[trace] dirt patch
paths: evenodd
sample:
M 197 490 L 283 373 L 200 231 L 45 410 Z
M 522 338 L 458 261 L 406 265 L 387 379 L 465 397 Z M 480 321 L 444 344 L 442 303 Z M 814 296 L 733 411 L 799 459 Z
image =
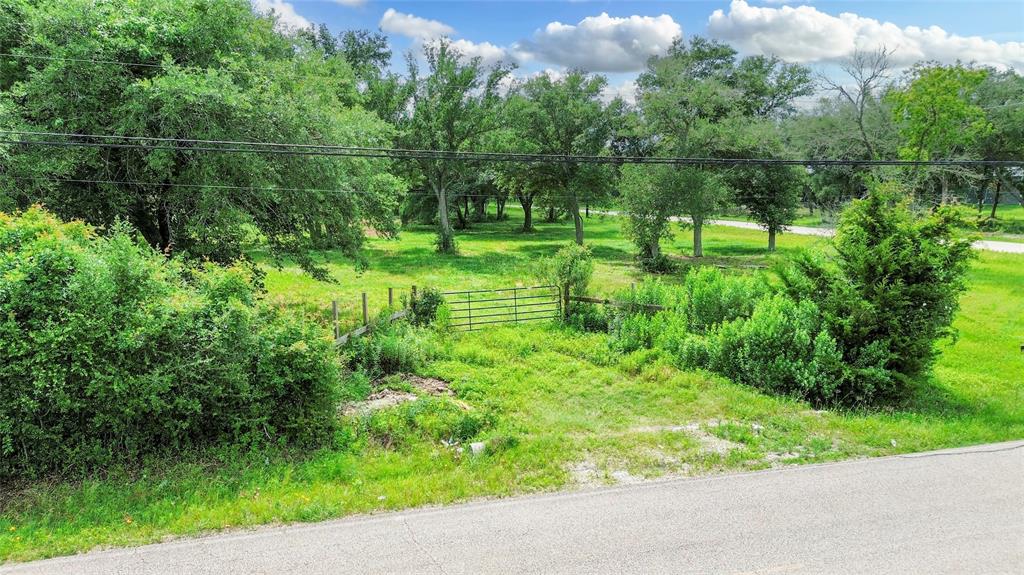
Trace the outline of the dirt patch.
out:
M 421 392 L 432 395 L 453 395 L 449 382 L 440 379 L 428 377 L 423 377 L 412 374 L 401 374 L 402 380 Z
M 419 397 L 415 394 L 387 389 L 382 389 L 373 393 L 364 401 L 348 403 L 341 410 L 341 415 L 348 416 L 370 412 L 394 406 L 406 402 L 415 400 Z
M 718 437 L 708 432 L 705 427 L 718 427 L 721 423 L 716 418 L 705 422 L 692 422 L 684 425 L 670 426 L 648 426 L 631 429 L 632 432 L 644 432 L 648 433 L 669 432 L 685 433 L 698 440 L 700 444 L 700 450 L 704 453 L 726 454 L 732 450 L 743 446 L 741 444 Z
M 375 381 L 373 385 L 376 390 L 368 396 L 366 400 L 345 404 L 340 411 L 341 415 L 347 416 L 379 410 L 403 403 L 416 400 L 420 395 L 449 396 L 453 395 L 448 382 L 435 378 L 423 377 L 412 374 L 399 374 L 397 378 L 414 389 L 416 393 L 401 391 L 385 387 L 384 380 Z M 471 409 L 469 405 L 462 401 L 454 400 L 456 404 L 465 410 Z M 388 379 L 394 380 L 395 376 Z

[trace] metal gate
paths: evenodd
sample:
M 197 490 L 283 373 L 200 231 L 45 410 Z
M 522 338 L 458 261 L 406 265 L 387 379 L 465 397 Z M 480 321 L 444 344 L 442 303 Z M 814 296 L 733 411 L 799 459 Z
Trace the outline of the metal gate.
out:
M 561 292 L 557 286 L 547 285 L 543 286 L 520 287 L 486 290 L 479 290 L 444 292 L 444 296 L 452 313 L 452 328 L 469 331 L 493 324 L 512 323 L 560 318 L 562 309 Z

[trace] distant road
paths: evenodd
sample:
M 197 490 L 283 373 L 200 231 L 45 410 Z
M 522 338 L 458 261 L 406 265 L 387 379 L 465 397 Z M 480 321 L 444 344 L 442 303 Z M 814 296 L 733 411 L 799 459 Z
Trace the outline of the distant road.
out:
M 1024 254 L 1024 243 L 988 240 L 976 240 L 972 245 L 975 249 L 989 251 L 1020 254 Z M 834 236 L 835 230 L 830 228 L 799 226 L 790 226 L 785 233 L 826 237 Z M 731 220 L 715 219 L 712 224 L 738 228 L 763 230 L 758 224 L 752 222 Z M 605 211 L 597 212 L 591 211 L 595 213 L 616 216 L 620 216 L 620 212 L 612 211 Z M 673 221 L 689 223 L 689 218 L 672 218 Z
M 1024 440 L 963 449 L 715 477 L 661 481 L 616 488 L 527 497 L 347 519 L 316 524 L 263 529 L 19 565 L 0 567 L 3 574 L 222 574 L 263 573 L 286 574 L 389 573 L 401 574 L 636 573 L 747 573 L 752 574 L 875 573 L 1023 573 L 1024 562 Z

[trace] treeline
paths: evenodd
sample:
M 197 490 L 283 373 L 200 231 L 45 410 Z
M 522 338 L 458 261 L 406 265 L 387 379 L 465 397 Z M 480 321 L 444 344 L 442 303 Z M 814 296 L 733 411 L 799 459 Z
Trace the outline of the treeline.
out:
M 0 63 L 0 129 L 163 138 L 327 144 L 418 149 L 607 156 L 682 156 L 720 158 L 802 158 L 852 160 L 961 158 L 1003 160 L 1024 157 L 1024 79 L 1016 71 L 925 62 L 900 72 L 886 50 L 857 53 L 835 76 L 817 76 L 810 68 L 764 56 L 742 57 L 729 45 L 699 37 L 677 40 L 664 55 L 652 58 L 636 83 L 636 103 L 607 99 L 607 78 L 583 71 L 517 76 L 510 64 L 485 65 L 441 39 L 408 56 L 405 70 L 391 70 L 392 50 L 383 34 L 359 29 L 333 34 L 323 27 L 286 32 L 244 0 L 123 2 L 0 0 L 0 51 L 10 55 Z M 24 209 L 39 202 L 63 217 L 106 226 L 124 217 L 162 252 L 230 262 L 253 240 L 323 276 L 314 254 L 335 248 L 357 257 L 367 227 L 388 238 L 399 231 L 398 219 L 435 224 L 440 252 L 456 250 L 455 232 L 489 216 L 492 202 L 502 218 L 509 200 L 522 206 L 524 231 L 532 230 L 536 217 L 572 219 L 577 244 L 585 240 L 583 214 L 592 206 L 621 208 L 630 216 L 626 227 L 644 267 L 657 269 L 666 263 L 660 247 L 674 215 L 691 222 L 695 256 L 701 256 L 701 227 L 725 210 L 743 209 L 769 232 L 769 249 L 801 207 L 834 212 L 849 199 L 862 197 L 870 180 L 897 182 L 919 207 L 959 201 L 993 206 L 1020 196 L 1022 173 L 1005 168 L 719 167 L 557 163 L 491 163 L 429 159 L 394 162 L 378 158 L 336 158 L 298 154 L 222 153 L 150 141 L 141 148 L 16 146 L 17 134 L 0 134 L 0 210 Z

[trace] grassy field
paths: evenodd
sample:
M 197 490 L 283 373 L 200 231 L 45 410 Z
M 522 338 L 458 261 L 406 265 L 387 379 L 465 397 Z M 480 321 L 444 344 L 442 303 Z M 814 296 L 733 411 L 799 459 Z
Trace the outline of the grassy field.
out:
M 831 412 L 814 410 L 804 403 L 771 397 L 713 375 L 679 371 L 654 351 L 615 356 L 603 335 L 579 333 L 554 325 L 494 329 L 440 339 L 438 354 L 420 373 L 446 380 L 471 413 L 486 414 L 488 423 L 473 440 L 488 442 L 483 454 L 474 456 L 421 434 L 389 446 L 369 440 L 311 454 L 219 454 L 152 462 L 133 469 L 117 469 L 100 478 L 9 487 L 0 503 L 0 559 L 24 560 L 77 552 L 100 546 L 133 545 L 226 528 L 331 518 L 356 513 L 582 486 L 620 483 L 670 475 L 693 475 L 888 454 L 1024 437 L 1024 358 L 1019 349 L 1024 340 L 1024 257 L 983 252 L 970 271 L 970 286 L 955 324 L 961 334 L 955 343 L 946 343 L 932 377 L 920 383 L 906 405 L 886 411 Z M 369 292 L 373 309 L 384 305 L 387 287 L 493 288 L 530 283 L 536 259 L 553 253 L 572 237 L 571 225 L 540 223 L 537 234 L 521 235 L 514 220 L 481 225 L 458 235 L 460 256 L 436 257 L 429 228 L 409 229 L 399 241 L 370 240 L 370 270 L 357 274 L 347 261 L 331 260 L 335 284 L 316 283 L 292 267 L 270 269 L 266 280 L 271 298 L 325 322 L 331 298 L 343 302 L 348 320 L 353 322 L 359 292 Z M 593 291 L 606 294 L 640 279 L 615 218 L 587 220 L 587 238 L 598 260 Z M 732 267 L 766 264 L 766 235 L 756 231 L 712 226 L 705 234 L 706 264 Z M 780 257 L 823 240 L 787 234 L 779 238 Z M 671 254 L 689 254 L 689 235 L 680 232 L 665 248 Z

